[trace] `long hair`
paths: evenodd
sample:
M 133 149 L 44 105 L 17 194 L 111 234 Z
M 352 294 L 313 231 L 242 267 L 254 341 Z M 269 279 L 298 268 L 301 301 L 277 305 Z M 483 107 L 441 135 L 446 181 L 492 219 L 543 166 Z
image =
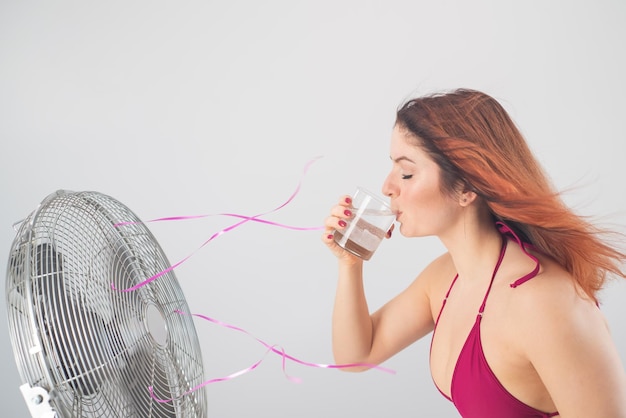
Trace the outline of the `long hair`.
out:
M 517 127 L 503 108 L 495 99 L 479 91 L 460 89 L 449 93 L 439 94 L 409 100 L 397 110 L 396 124 L 409 131 L 417 146 L 422 147 L 441 168 L 443 193 L 453 193 L 461 187 L 473 191 L 484 200 L 495 219 L 503 221 L 517 233 L 543 253 L 553 258 L 570 273 L 587 295 L 597 302 L 596 293 L 602 288 L 609 273 L 626 278 L 626 274 L 620 269 L 626 255 L 607 243 L 602 237 L 606 232 L 575 213 L 565 205 L 550 183 Z

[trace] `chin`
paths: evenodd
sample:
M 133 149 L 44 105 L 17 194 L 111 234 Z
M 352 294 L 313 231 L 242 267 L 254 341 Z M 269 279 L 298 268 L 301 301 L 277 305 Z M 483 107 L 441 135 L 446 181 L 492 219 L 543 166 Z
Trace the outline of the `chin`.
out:
M 433 235 L 433 233 L 419 228 L 411 228 L 405 225 L 401 224 L 400 223 L 399 231 L 403 236 L 408 238 L 413 237 L 425 237 Z
M 415 237 L 420 235 L 416 235 L 414 230 L 401 223 L 398 229 L 399 229 L 400 234 L 405 237 Z

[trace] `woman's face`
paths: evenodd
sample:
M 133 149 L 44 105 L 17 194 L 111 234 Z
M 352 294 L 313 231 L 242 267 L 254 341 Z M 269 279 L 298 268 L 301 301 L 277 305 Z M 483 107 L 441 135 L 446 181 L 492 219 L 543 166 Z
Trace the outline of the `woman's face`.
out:
M 393 130 L 391 139 L 390 156 L 393 166 L 383 185 L 383 193 L 391 198 L 391 207 L 397 214 L 397 220 L 400 225 L 400 232 L 406 237 L 435 235 L 439 236 L 455 223 L 461 214 L 461 207 L 453 197 L 441 191 L 441 169 L 434 161 L 421 147 L 414 145 L 415 140 L 406 129 L 396 126 Z

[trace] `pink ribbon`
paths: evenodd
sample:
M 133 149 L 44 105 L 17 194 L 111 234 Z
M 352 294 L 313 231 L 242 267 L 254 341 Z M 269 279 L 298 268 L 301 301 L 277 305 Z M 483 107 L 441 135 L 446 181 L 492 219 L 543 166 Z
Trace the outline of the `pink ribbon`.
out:
M 126 292 L 137 290 L 178 267 L 189 259 L 210 242 L 222 235 L 250 221 L 257 222 L 288 229 L 305 231 L 320 230 L 324 229 L 324 226 L 314 227 L 296 227 L 265 220 L 259 218 L 277 211 L 281 209 L 291 202 L 299 192 L 301 187 L 303 177 L 305 176 L 310 166 L 321 157 L 316 157 L 306 163 L 301 177 L 295 190 L 287 200 L 277 207 L 269 211 L 252 216 L 229 213 L 202 215 L 166 217 L 151 220 L 146 222 L 174 221 L 179 220 L 197 219 L 212 216 L 226 216 L 240 218 L 242 220 L 223 229 L 215 233 L 194 251 L 190 254 L 166 269 L 131 287 L 120 290 Z M 121 222 L 114 225 L 117 227 L 136 224 L 139 222 Z M 117 290 L 113 282 L 111 283 L 112 289 Z
M 275 345 L 271 345 L 253 335 L 247 331 L 239 327 L 225 323 L 210 317 L 198 314 L 188 314 L 179 310 L 173 312 L 183 315 L 191 315 L 213 323 L 217 325 L 243 333 L 249 336 L 265 347 L 266 351 L 260 359 L 248 367 L 226 376 L 208 380 L 179 395 L 179 399 L 210 384 L 230 380 L 250 372 L 257 368 L 271 352 L 282 357 L 282 370 L 287 379 L 294 383 L 300 383 L 302 379 L 286 374 L 286 364 L 287 359 L 303 366 L 328 369 L 337 369 L 357 367 L 366 367 L 376 369 L 387 373 L 396 374 L 393 370 L 376 365 L 364 363 L 342 364 L 343 365 L 314 363 L 301 360 L 286 353 L 282 347 Z M 129 288 L 120 290 L 124 292 L 134 291 L 148 284 L 184 263 L 210 242 L 222 235 L 250 221 L 257 222 L 286 229 L 303 231 L 322 230 L 324 226 L 314 227 L 302 227 L 292 226 L 266 220 L 260 218 L 281 209 L 291 202 L 300 191 L 302 180 L 312 163 L 322 157 L 316 157 L 308 162 L 305 166 L 301 177 L 295 190 L 287 200 L 277 207 L 269 211 L 252 216 L 229 213 L 223 213 L 204 215 L 164 217 L 147 221 L 144 223 L 198 219 L 213 216 L 224 216 L 237 218 L 241 220 L 215 233 L 193 252 L 168 268 Z M 154 387 L 150 385 L 148 389 L 152 399 L 160 403 L 170 402 L 178 398 L 162 399 L 158 398 L 154 392 Z M 114 225 L 118 227 L 137 224 L 141 222 L 121 222 Z M 112 282 L 112 289 L 117 290 Z
M 250 366 L 227 376 L 211 379 L 204 382 L 179 395 L 179 397 L 183 397 L 208 385 L 219 382 L 231 380 L 254 370 L 261 364 L 270 352 L 274 353 L 282 357 L 282 370 L 287 379 L 294 383 L 301 383 L 301 379 L 296 377 L 289 376 L 286 372 L 286 361 L 290 360 L 298 364 L 310 367 L 330 369 L 337 369 L 357 367 L 366 367 L 375 369 L 395 375 L 395 371 L 378 365 L 363 363 L 341 364 L 342 365 L 332 364 L 312 363 L 298 359 L 288 354 L 279 346 L 275 345 L 271 345 L 241 328 L 201 314 L 188 314 L 177 309 L 173 312 L 183 315 L 190 315 L 210 322 L 220 326 L 246 334 L 262 345 L 267 349 L 261 358 Z M 153 400 L 160 403 L 164 403 L 172 401 L 177 398 L 161 399 L 154 394 L 154 389 L 151 385 L 148 389 Z

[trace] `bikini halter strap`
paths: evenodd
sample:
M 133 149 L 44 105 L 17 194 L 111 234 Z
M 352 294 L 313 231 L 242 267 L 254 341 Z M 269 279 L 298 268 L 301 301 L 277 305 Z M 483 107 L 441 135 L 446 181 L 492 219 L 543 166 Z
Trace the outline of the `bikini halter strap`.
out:
M 516 233 L 508 226 L 502 222 L 497 222 L 496 225 L 501 234 L 511 236 L 518 244 L 525 254 L 535 262 L 535 267 L 532 271 L 510 284 L 510 287 L 515 288 L 529 280 L 535 277 L 538 274 L 540 267 L 539 259 L 532 254 L 528 252 L 528 249 L 534 250 L 535 248 L 532 244 L 522 241 Z
M 502 240 L 502 245 L 499 257 L 493 271 L 489 286 L 484 297 L 481 305 L 479 311 L 479 315 L 483 315 L 482 314 L 485 308 L 486 302 L 491 289 L 494 282 L 495 277 L 503 260 L 506 250 L 507 244 L 507 240 L 504 236 Z
M 490 284 L 479 311 L 479 315 L 481 317 L 486 304 L 487 297 L 490 291 L 497 272 L 504 257 L 507 242 L 506 235 L 510 236 L 518 243 L 525 254 L 535 262 L 535 268 L 529 273 L 510 284 L 510 288 L 515 288 L 536 276 L 538 273 L 540 267 L 539 260 L 533 255 L 529 253 L 527 249 L 535 249 L 534 245 L 522 241 L 519 237 L 512 229 L 502 222 L 497 222 L 496 226 L 501 234 L 503 235 L 503 243 L 500 256 L 493 273 Z M 435 322 L 435 328 L 436 328 L 449 296 L 458 278 L 458 272 L 452 281 L 443 301 L 438 315 Z

